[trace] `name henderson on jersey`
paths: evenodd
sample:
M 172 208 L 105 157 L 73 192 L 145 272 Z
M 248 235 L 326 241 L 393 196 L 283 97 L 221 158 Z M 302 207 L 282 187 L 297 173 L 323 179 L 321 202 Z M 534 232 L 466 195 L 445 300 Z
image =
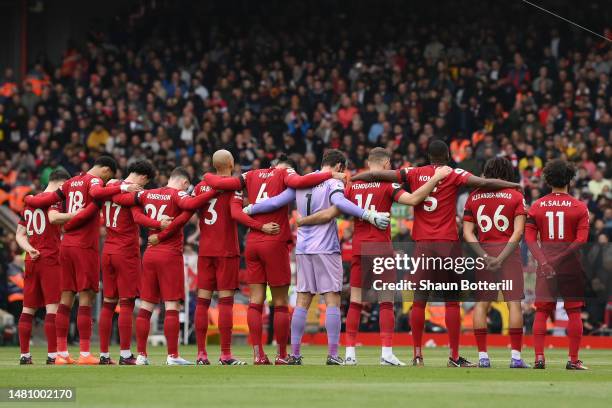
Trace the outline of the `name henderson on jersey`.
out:
M 474 282 L 467 280 L 462 280 L 459 282 L 436 282 L 425 279 L 416 282 L 408 280 L 401 280 L 397 282 L 384 282 L 381 278 L 373 281 L 372 288 L 377 291 L 412 291 L 416 290 L 437 291 L 463 291 L 467 290 L 478 291 L 511 291 L 513 287 L 513 281 L 509 279 L 491 282 L 482 280 Z

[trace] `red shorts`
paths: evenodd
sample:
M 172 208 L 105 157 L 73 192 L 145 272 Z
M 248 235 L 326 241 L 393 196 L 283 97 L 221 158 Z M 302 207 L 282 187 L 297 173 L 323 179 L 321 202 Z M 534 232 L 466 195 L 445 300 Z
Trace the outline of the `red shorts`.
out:
M 57 259 L 50 260 L 40 259 L 36 261 L 28 260 L 25 261 L 24 296 L 23 306 L 35 309 L 43 307 L 46 305 L 59 303 L 61 295 L 60 281 L 61 273 L 61 267 Z
M 61 287 L 62 291 L 80 292 L 86 290 L 99 291 L 100 267 L 99 254 L 97 250 L 92 248 L 84 248 L 62 245 L 60 248 L 61 280 Z
M 139 253 L 126 255 L 102 253 L 102 273 L 103 291 L 104 297 L 111 298 L 136 298 L 139 294 L 139 282 L 142 268 Z
M 491 283 L 497 283 L 508 279 L 512 284 L 512 289 L 501 291 L 503 299 L 498 299 L 499 292 L 490 290 L 476 291 L 474 294 L 476 301 L 518 301 L 524 299 L 524 287 L 523 266 L 520 258 L 518 254 L 513 254 L 507 258 L 501 268 L 495 271 L 490 271 L 485 269 L 481 270 L 476 270 L 475 275 L 476 281 L 483 281 Z
M 418 258 L 420 257 L 422 262 L 416 269 L 413 274 L 408 275 L 408 280 L 414 282 L 418 288 L 423 280 L 438 284 L 454 284 L 459 287 L 461 276 L 457 271 L 440 268 L 440 261 L 450 258 L 457 258 L 462 257 L 462 249 L 460 241 L 452 241 L 445 240 L 441 241 L 416 241 L 414 247 L 413 257 Z M 432 291 L 417 289 L 415 292 L 415 300 L 424 301 L 459 301 L 461 296 L 461 292 L 453 290 Z
M 278 241 L 262 241 L 258 242 L 248 242 L 245 253 L 247 268 L 247 282 L 250 284 L 267 284 L 271 287 L 275 287 L 288 286 L 291 282 L 291 272 L 289 260 L 289 248 L 287 243 Z
M 397 273 L 395 268 L 391 269 L 386 269 L 380 274 L 374 272 L 374 260 L 375 256 L 353 255 L 351 259 L 350 280 L 350 287 L 359 288 L 372 289 L 375 280 L 378 280 L 384 283 L 390 283 L 397 282 Z M 381 253 L 377 258 L 384 257 L 393 257 L 393 253 L 385 255 Z
M 168 252 L 153 251 L 147 250 L 144 255 L 142 269 L 140 289 L 140 298 L 145 301 L 152 303 L 159 303 L 161 300 L 166 301 L 172 301 L 183 300 L 185 295 L 184 270 L 184 263 L 182 254 L 176 254 Z
M 572 273 L 561 273 L 549 278 L 537 276 L 536 281 L 536 291 L 535 305 L 538 310 L 544 310 L 553 311 L 558 299 L 564 300 L 564 309 L 581 308 L 584 304 L 585 295 L 584 290 L 586 284 L 584 274 L 580 267 Z
M 240 257 L 218 257 L 198 256 L 198 270 L 197 285 L 198 289 L 202 289 L 210 291 L 235 290 L 239 288 L 239 280 L 238 280 L 240 265 Z

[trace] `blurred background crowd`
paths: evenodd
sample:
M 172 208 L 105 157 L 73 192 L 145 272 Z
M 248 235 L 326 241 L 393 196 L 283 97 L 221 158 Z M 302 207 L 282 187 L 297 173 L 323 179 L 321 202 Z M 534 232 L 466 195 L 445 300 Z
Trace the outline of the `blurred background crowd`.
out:
M 601 301 L 584 319 L 594 332 L 605 324 L 607 300 L 612 283 L 612 255 L 607 244 L 612 236 L 612 50 L 610 43 L 518 2 L 512 4 L 468 1 L 414 2 L 386 1 L 239 2 L 241 16 L 207 2 L 140 1 L 111 21 L 92 21 L 88 35 L 69 40 L 59 63 L 43 53 L 30 62 L 24 76 L 9 67 L 0 71 L 0 203 L 18 214 L 25 194 L 42 190 L 52 169 L 63 167 L 73 174 L 87 170 L 97 156 L 108 153 L 118 160 L 120 178 L 131 161 L 147 158 L 158 168 L 157 185 L 163 185 L 172 167 L 183 165 L 196 183 L 210 168 L 210 157 L 217 148 L 230 149 L 236 160 L 236 173 L 267 166 L 281 152 L 294 157 L 302 174 L 316 169 L 326 147 L 343 149 L 350 161 L 350 173 L 364 168 L 369 148 L 380 145 L 392 151 L 394 168 L 426 164 L 425 148 L 432 137 L 446 141 L 451 147 L 453 165 L 480 174 L 484 161 L 502 155 L 512 162 L 528 203 L 547 193 L 540 173 L 548 160 L 561 157 L 574 162 L 578 170 L 573 193 L 587 203 L 591 214 L 591 242 L 603 244 L 592 256 L 599 266 L 590 271 L 590 288 Z M 24 265 L 10 229 L 0 232 L 0 308 L 12 310 L 11 300 L 19 299 L 20 271 Z M 611 10 L 597 0 L 589 6 L 564 4 L 560 11 L 608 36 Z M 393 237 L 398 241 L 410 241 L 411 210 L 394 208 Z M 199 236 L 195 219 L 186 229 L 186 258 L 194 257 Z M 343 249 L 350 260 L 351 222 L 341 221 Z M 376 305 L 364 312 L 364 329 L 376 330 Z

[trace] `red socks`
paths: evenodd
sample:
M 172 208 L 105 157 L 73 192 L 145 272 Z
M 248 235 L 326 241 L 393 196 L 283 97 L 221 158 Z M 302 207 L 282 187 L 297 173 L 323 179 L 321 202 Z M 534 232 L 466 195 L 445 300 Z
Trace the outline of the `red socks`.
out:
M 92 320 L 91 306 L 79 306 L 77 318 L 77 326 L 79 334 L 80 353 L 90 353 L 90 343 L 93 323 Z
M 355 347 L 356 343 L 356 338 L 359 330 L 359 326 L 361 317 L 361 312 L 363 307 L 362 303 L 350 302 L 349 308 L 346 317 L 346 323 L 345 321 L 346 331 L 345 342 L 347 347 Z
M 522 349 L 522 345 L 523 329 L 522 327 L 520 328 L 509 328 L 509 334 L 511 345 L 511 350 L 515 350 L 520 352 Z
M 138 353 L 147 356 L 147 342 L 150 329 L 150 324 L 151 312 L 143 308 L 142 307 L 139 311 L 136 321 L 136 326 L 137 348 Z
M 459 302 L 445 302 L 445 323 L 447 327 L 448 334 L 449 340 L 449 345 L 451 353 L 451 357 L 455 360 L 459 357 L 459 341 L 461 324 L 460 309 Z
M 392 347 L 393 339 L 393 334 L 395 327 L 395 322 L 393 304 L 392 302 L 383 302 L 379 304 L 380 314 L 380 319 L 379 323 L 381 342 L 382 347 Z
M 424 330 L 425 318 L 425 310 L 426 302 L 419 301 L 415 301 L 412 307 L 410 317 L 410 324 L 412 333 L 413 341 L 413 357 L 422 356 L 421 350 L 422 344 L 422 335 Z
M 178 343 L 180 327 L 179 320 L 179 312 L 176 310 L 166 310 L 165 314 L 164 325 L 164 334 L 166 338 L 168 355 L 176 357 L 178 354 Z
M 195 312 L 195 317 L 196 343 L 197 341 L 198 354 L 202 353 L 207 355 L 206 348 L 207 330 L 209 321 L 208 312 L 210 304 L 210 299 L 206 299 L 198 297 Z
M 487 327 L 482 329 L 474 329 L 474 333 L 478 350 L 478 352 L 487 352 L 487 335 L 488 331 Z
M 576 362 L 578 358 L 579 351 L 581 339 L 583 332 L 583 326 L 580 311 L 580 309 L 571 309 L 566 311 L 569 319 L 567 329 L 567 335 L 569 339 L 569 357 L 571 362 Z
M 290 326 L 290 321 L 288 307 L 286 306 L 274 306 L 274 329 L 275 339 L 277 343 L 279 357 L 283 358 L 287 357 L 287 345 L 289 336 Z
M 218 299 L 219 309 L 219 325 L 221 349 L 221 358 L 226 359 L 231 358 L 231 346 L 233 323 L 233 307 L 234 299 L 232 295 L 227 297 L 223 297 Z
M 21 313 L 18 324 L 18 328 L 20 348 L 22 355 L 30 352 L 29 345 L 31 337 L 32 327 L 33 315 L 25 313 Z
M 45 317 L 44 326 L 45 335 L 47 340 L 48 349 L 48 353 L 56 353 L 57 349 L 56 326 L 55 328 L 56 313 L 47 313 Z
M 544 347 L 546 332 L 546 323 L 548 316 L 548 312 L 538 310 L 535 314 L 532 330 L 533 332 L 534 349 L 536 358 L 537 361 L 540 358 L 544 358 Z
M 70 307 L 60 303 L 57 310 L 56 315 L 55 323 L 56 331 L 56 335 L 57 351 L 61 353 L 63 352 L 67 352 L 67 337 L 69 328 L 71 308 Z
M 132 332 L 132 320 L 135 303 L 135 299 L 120 299 L 120 308 L 118 321 L 118 325 L 120 341 L 120 350 L 130 350 L 131 346 Z
M 105 301 L 102 306 L 98 323 L 99 327 L 100 347 L 100 353 L 108 353 L 112 331 L 113 319 L 115 311 L 116 303 L 107 302 Z
M 249 329 L 249 337 L 254 350 L 254 355 L 257 357 L 262 357 L 265 353 L 263 348 L 262 339 L 262 315 L 263 305 L 259 304 L 250 303 L 247 314 L 247 321 Z

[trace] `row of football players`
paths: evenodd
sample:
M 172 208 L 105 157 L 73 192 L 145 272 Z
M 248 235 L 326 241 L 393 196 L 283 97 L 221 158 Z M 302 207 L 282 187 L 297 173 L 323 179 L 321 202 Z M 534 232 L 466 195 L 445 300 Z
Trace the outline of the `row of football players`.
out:
M 248 312 L 248 322 L 255 364 L 271 364 L 262 347 L 262 309 L 266 285 L 270 285 L 275 309 L 274 326 L 278 349 L 275 364 L 301 364 L 300 344 L 307 310 L 313 294 L 322 293 L 327 304 L 328 364 L 345 364 L 338 354 L 340 328 L 339 295 L 342 279 L 337 231 L 333 219 L 340 212 L 355 216 L 354 255 L 351 271 L 351 302 L 347 317 L 346 364 L 356 364 L 355 345 L 361 305 L 361 273 L 359 249 L 362 242 L 390 242 L 388 212 L 393 201 L 415 206 L 414 240 L 420 243 L 459 241 L 454 219 L 457 190 L 464 185 L 486 190 L 507 189 L 507 195 L 477 195 L 484 200 L 478 208 L 476 225 L 469 207 L 466 213 L 466 239 L 476 228 L 482 247 L 477 246 L 493 271 L 511 260 L 522 231 L 523 201 L 502 158 L 488 162 L 484 178 L 443 166 L 448 161 L 448 147 L 438 140 L 429 146 L 430 166 L 390 172 L 390 157 L 384 149 L 372 149 L 368 162 L 371 171 L 354 177 L 356 181 L 345 191 L 341 181 L 346 164 L 343 152 L 329 150 L 323 159 L 321 171 L 304 176 L 297 175 L 285 159 L 268 169 L 250 171 L 239 177 L 232 177 L 233 159 L 227 150 L 214 153 L 213 164 L 218 174 L 206 174 L 190 197 L 185 194 L 190 180 L 182 169 L 174 170 L 166 187 L 154 190 L 139 191 L 155 173 L 147 162 L 134 163 L 126 180 L 102 184 L 114 176 L 115 164 L 111 158 L 100 158 L 91 170 L 62 183 L 68 175 L 54 174 L 46 192 L 26 199 L 27 207 L 18 233 L 20 245 L 28 252 L 24 314 L 20 322 L 23 363 L 32 362 L 27 347 L 33 310 L 47 304 L 46 328 L 50 353 L 48 363 L 65 364 L 76 362 L 67 354 L 66 339 L 68 315 L 75 293 L 80 292 L 77 324 L 81 338 L 79 364 L 112 364 L 108 350 L 112 317 L 117 301 L 121 302 L 119 324 L 121 348 L 120 364 L 148 364 L 146 348 L 151 310 L 162 299 L 167 309 L 164 325 L 168 346 L 167 364 L 190 364 L 178 355 L 178 307 L 183 295 L 182 262 L 182 227 L 195 210 L 199 210 L 201 237 L 198 270 L 198 298 L 195 321 L 198 349 L 197 364 L 209 364 L 205 343 L 210 299 L 214 290 L 219 294 L 219 328 L 221 335 L 221 364 L 236 365 L 245 364 L 231 355 L 232 305 L 237 282 L 239 254 L 235 221 L 251 227 L 245 252 L 251 296 Z M 98 280 L 98 201 L 104 200 L 103 212 L 108 233 L 102 256 L 104 306 L 100 316 L 101 355 L 99 360 L 90 355 L 91 304 Z M 298 303 L 290 320 L 287 308 L 287 292 L 290 281 L 288 243 L 290 239 L 287 203 L 296 198 L 301 215 L 297 246 Z M 381 364 L 404 365 L 391 351 L 394 320 L 391 299 L 380 297 Z M 459 302 L 448 301 L 445 309 L 451 349 L 448 366 L 473 366 L 458 354 L 460 325 Z M 413 365 L 423 365 L 421 346 L 426 296 L 422 293 L 411 312 L 414 343 Z M 527 367 L 520 357 L 522 321 L 512 312 L 512 366 Z M 487 367 L 485 311 L 475 324 L 481 354 L 479 365 Z M 135 359 L 130 350 L 134 298 L 139 295 L 143 303 L 136 322 L 138 355 Z M 137 224 L 150 228 L 149 243 L 140 267 Z M 501 229 L 498 223 L 484 225 L 479 221 L 498 213 L 515 221 Z M 485 257 L 487 237 L 490 242 L 510 241 L 503 251 Z M 539 306 L 536 321 L 545 320 L 553 301 Z M 537 367 L 543 367 L 543 335 L 541 348 L 536 347 Z M 540 269 L 551 272 L 545 254 L 539 253 Z M 64 223 L 64 236 L 58 253 L 59 229 L 50 224 Z M 245 188 L 251 204 L 243 212 L 241 191 Z M 568 165 L 557 163 L 552 176 L 563 165 L 564 181 L 570 177 Z M 582 367 L 576 352 L 570 354 L 571 367 Z M 390 181 L 407 183 L 412 195 Z M 291 325 L 292 353 L 287 353 L 288 333 Z M 510 299 L 511 311 L 516 309 L 517 299 Z M 536 231 L 539 226 L 535 212 L 532 222 Z M 54 316 L 54 308 L 60 293 L 61 298 Z M 500 234 L 486 234 L 494 227 Z M 64 200 L 66 209 L 55 207 Z M 54 284 L 45 278 L 55 275 Z M 508 180 L 492 179 L 498 174 Z M 573 311 L 569 310 L 571 324 Z

